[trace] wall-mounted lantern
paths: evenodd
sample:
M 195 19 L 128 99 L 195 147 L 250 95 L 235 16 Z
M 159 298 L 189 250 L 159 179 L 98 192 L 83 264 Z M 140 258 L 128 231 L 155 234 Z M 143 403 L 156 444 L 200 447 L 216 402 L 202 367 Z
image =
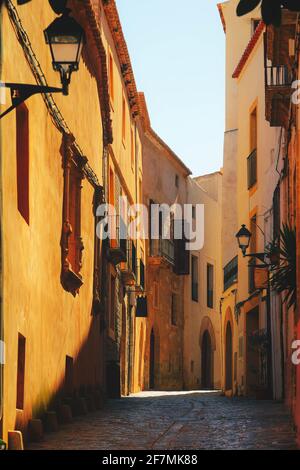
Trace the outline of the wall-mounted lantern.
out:
M 52 62 L 54 70 L 60 72 L 61 82 L 63 87 L 62 91 L 64 95 L 68 95 L 68 89 L 70 82 L 72 72 L 79 70 L 79 63 L 83 46 L 85 41 L 85 34 L 83 29 L 70 15 L 71 10 L 65 9 L 64 13 L 53 21 L 44 32 L 46 43 L 49 44 L 52 58 Z
M 247 251 L 250 245 L 252 234 L 247 228 L 246 225 L 243 224 L 241 228 L 236 235 L 239 247 L 243 253 L 243 257 L 249 257 L 253 259 L 258 259 L 262 264 L 253 266 L 259 268 L 264 268 L 272 266 L 274 264 L 275 256 L 277 260 L 278 252 L 273 249 L 270 251 L 266 251 L 262 253 L 251 253 L 247 254 Z
M 241 228 L 237 234 L 236 235 L 236 236 L 240 250 L 241 249 L 244 256 L 246 255 L 246 252 L 250 245 L 250 241 L 252 236 L 251 232 L 247 229 L 246 225 L 243 224 Z
M 83 46 L 85 41 L 85 34 L 82 28 L 70 15 L 71 10 L 64 8 L 62 15 L 53 21 L 44 32 L 46 43 L 49 44 L 52 58 L 53 68 L 60 73 L 62 88 L 51 87 L 47 86 L 34 85 L 0 82 L 0 87 L 10 88 L 11 92 L 12 105 L 0 115 L 0 119 L 2 118 L 26 100 L 35 94 L 56 93 L 61 93 L 67 96 L 72 72 L 79 70 L 79 63 Z M 22 4 L 28 2 L 21 0 Z

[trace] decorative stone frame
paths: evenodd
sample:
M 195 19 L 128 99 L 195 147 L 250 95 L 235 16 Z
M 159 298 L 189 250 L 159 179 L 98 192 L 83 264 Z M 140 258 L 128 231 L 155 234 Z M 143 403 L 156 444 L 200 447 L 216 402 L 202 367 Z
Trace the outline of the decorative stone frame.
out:
M 76 151 L 73 146 L 74 138 L 71 134 L 65 134 L 63 138 L 63 159 L 64 181 L 63 206 L 63 218 L 62 225 L 61 248 L 62 263 L 61 276 L 61 283 L 64 289 L 69 292 L 75 297 L 83 283 L 82 277 L 80 273 L 82 265 L 82 254 L 84 247 L 81 235 L 81 199 L 82 181 L 84 177 L 83 171 L 83 167 L 86 162 Z M 70 238 L 73 233 L 75 234 L 75 248 L 74 259 L 70 261 Z M 75 205 L 74 209 L 75 221 L 74 226 L 71 225 L 71 203 Z M 76 186 L 71 189 L 71 179 Z M 70 199 L 75 196 L 75 200 Z

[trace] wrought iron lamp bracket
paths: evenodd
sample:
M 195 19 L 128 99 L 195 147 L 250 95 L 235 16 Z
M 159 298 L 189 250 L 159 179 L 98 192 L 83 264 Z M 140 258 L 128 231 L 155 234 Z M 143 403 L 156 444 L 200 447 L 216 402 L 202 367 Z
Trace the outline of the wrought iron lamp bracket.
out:
M 59 93 L 64 93 L 64 88 L 59 88 L 46 86 L 34 85 L 23 84 L 9 83 L 0 82 L 0 88 L 2 87 L 9 88 L 11 93 L 11 97 L 12 105 L 1 114 L 0 115 L 0 119 L 1 119 L 18 106 L 23 103 L 32 96 L 36 94 Z
M 258 265 L 251 265 L 249 264 L 250 267 L 261 268 L 271 267 L 271 263 L 266 262 L 266 257 L 268 257 L 268 254 L 266 253 L 251 253 L 249 254 L 243 254 L 244 259 L 246 257 L 258 259 L 262 264 Z

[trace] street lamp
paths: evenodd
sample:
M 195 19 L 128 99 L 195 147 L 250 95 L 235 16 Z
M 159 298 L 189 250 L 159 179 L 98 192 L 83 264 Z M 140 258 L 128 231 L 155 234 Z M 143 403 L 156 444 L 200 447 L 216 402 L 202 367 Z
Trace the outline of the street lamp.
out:
M 46 43 L 49 44 L 52 57 L 52 61 L 54 70 L 59 71 L 61 78 L 62 88 L 51 87 L 47 86 L 10 83 L 0 82 L 0 87 L 10 88 L 12 105 L 0 115 L 0 120 L 18 106 L 33 95 L 41 93 L 62 93 L 67 96 L 72 72 L 79 70 L 79 63 L 82 50 L 85 40 L 85 34 L 83 28 L 69 15 L 72 10 L 64 9 L 63 14 L 52 22 L 44 32 Z
M 65 9 L 62 15 L 53 21 L 44 32 L 46 43 L 49 44 L 52 58 L 53 70 L 60 72 L 61 81 L 63 88 L 63 94 L 68 96 L 68 89 L 70 82 L 72 72 L 78 70 L 83 45 L 85 41 L 85 34 L 82 28 L 70 15 L 71 10 Z
M 249 247 L 251 238 L 252 236 L 251 232 L 248 230 L 245 224 L 243 224 L 241 228 L 237 234 L 236 235 L 236 236 L 238 243 L 240 249 L 242 250 L 243 256 L 246 256 L 246 252 Z
M 272 245 L 271 249 L 262 253 L 251 253 L 247 254 L 247 251 L 250 245 L 252 234 L 247 228 L 246 225 L 243 224 L 241 228 L 236 235 L 239 247 L 243 253 L 243 257 L 249 257 L 253 259 L 258 259 L 262 264 L 253 266 L 259 268 L 270 267 L 278 263 L 278 255 L 279 257 L 278 247 Z

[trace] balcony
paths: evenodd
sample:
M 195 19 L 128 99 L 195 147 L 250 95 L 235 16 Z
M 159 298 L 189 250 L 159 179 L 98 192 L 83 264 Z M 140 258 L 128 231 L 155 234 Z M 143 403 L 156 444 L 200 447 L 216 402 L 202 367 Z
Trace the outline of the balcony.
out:
M 274 65 L 288 64 L 291 54 L 290 45 L 290 41 L 294 41 L 296 34 L 296 29 L 298 14 L 297 12 L 293 12 L 286 9 L 282 9 L 282 17 L 280 29 L 271 25 L 267 26 L 266 37 L 266 55 L 268 60 Z
M 165 239 L 152 239 L 150 242 L 150 252 L 149 265 L 156 265 L 169 264 L 174 266 L 175 262 L 175 246 L 173 240 Z
M 129 239 L 125 241 L 127 246 L 126 253 L 126 261 L 121 262 L 120 266 L 120 270 L 122 278 L 123 283 L 127 286 L 131 286 L 135 284 L 137 274 L 136 257 L 136 248 L 134 242 Z
M 266 120 L 270 123 L 271 127 L 288 127 L 290 103 L 291 95 L 293 91 L 291 85 L 293 81 L 293 73 L 292 68 L 295 57 L 295 42 L 297 18 L 297 13 L 284 10 L 282 10 L 282 24 L 280 28 L 276 28 L 272 26 L 268 26 L 264 37 L 265 57 L 265 90 Z
M 125 225 L 120 216 L 109 216 L 109 219 L 111 228 L 109 254 L 108 258 L 110 262 L 116 266 L 117 265 L 123 262 L 127 262 L 127 240 L 125 237 Z
M 256 184 L 257 180 L 257 151 L 255 148 L 248 157 L 247 160 L 247 164 L 248 184 L 248 190 L 250 190 Z
M 282 127 L 286 128 L 288 125 L 289 110 L 292 91 L 291 85 L 293 80 L 291 70 L 285 65 L 279 65 L 275 66 L 265 66 L 266 102 L 266 120 L 270 123 L 271 127 Z
M 238 278 L 238 256 L 237 256 L 231 260 L 224 268 L 224 291 L 225 291 L 230 288 L 233 284 L 237 282 Z

